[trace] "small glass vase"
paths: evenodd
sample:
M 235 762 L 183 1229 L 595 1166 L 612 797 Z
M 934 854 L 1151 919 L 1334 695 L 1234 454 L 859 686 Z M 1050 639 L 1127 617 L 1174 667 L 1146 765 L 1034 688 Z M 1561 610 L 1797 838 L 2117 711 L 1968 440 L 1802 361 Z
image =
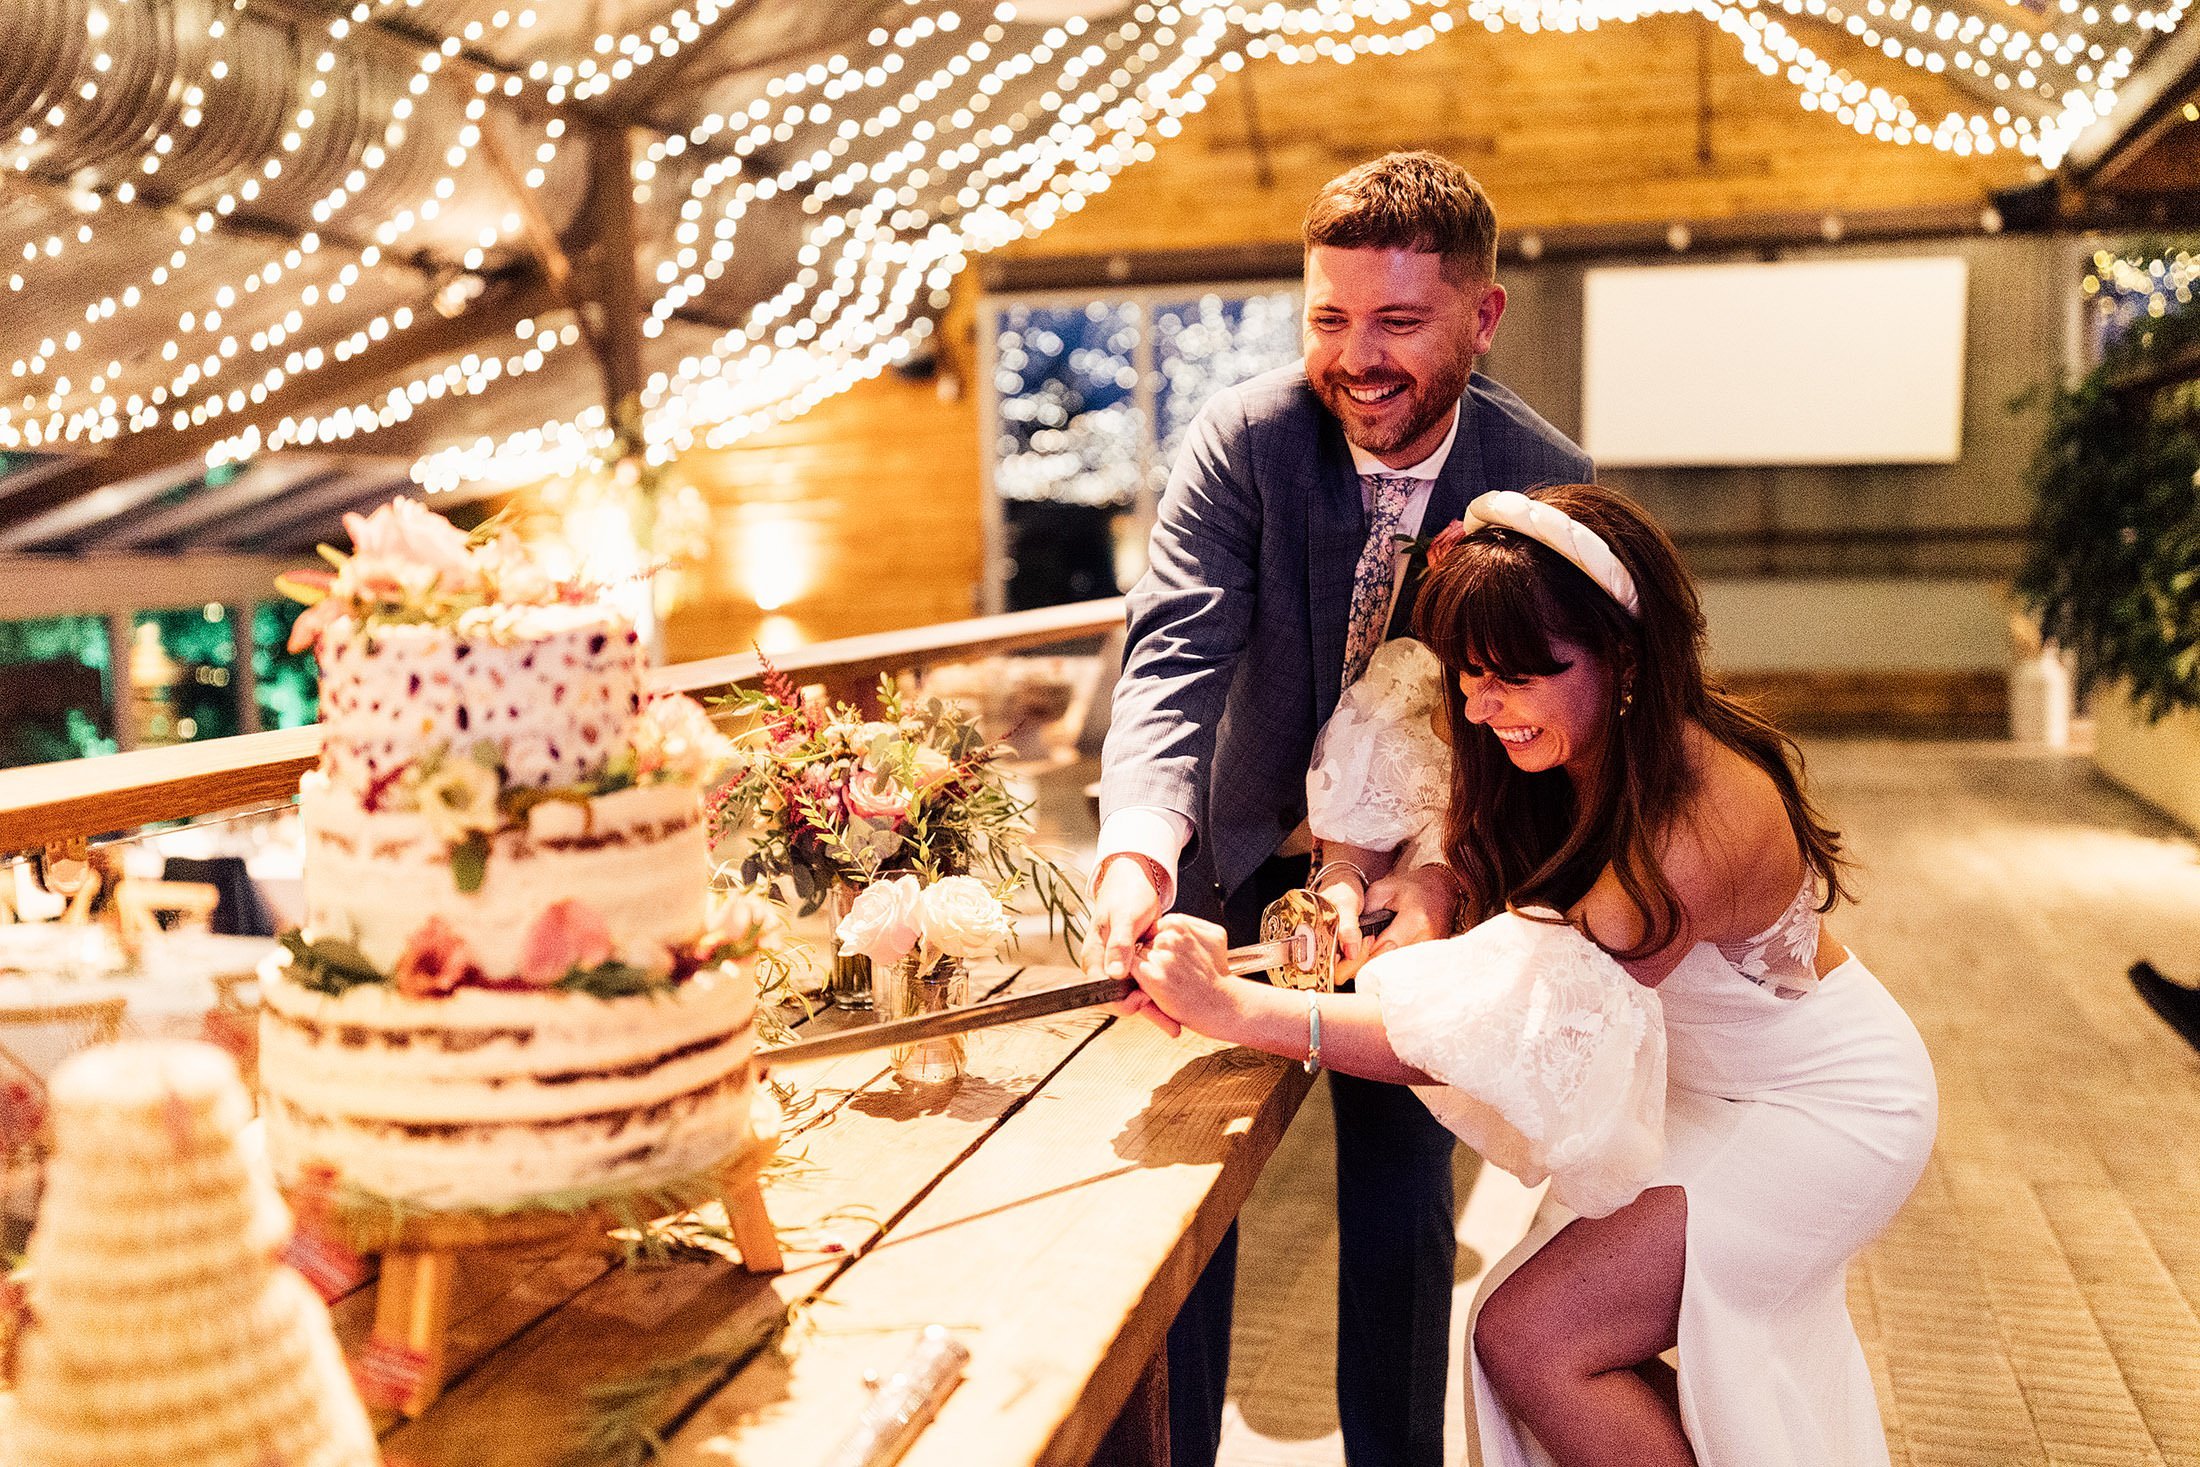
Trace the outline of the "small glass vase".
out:
M 913 954 L 895 967 L 884 971 L 877 985 L 880 1019 L 893 1020 L 941 1012 L 965 1006 L 969 998 L 969 973 L 960 959 L 940 958 L 928 972 L 918 973 L 919 956 Z M 959 1035 L 892 1047 L 889 1060 L 896 1077 L 909 1084 L 928 1085 L 958 1080 L 965 1071 L 966 1037 Z
M 826 904 L 830 925 L 827 937 L 829 957 L 823 996 L 828 1002 L 843 1010 L 868 1011 L 875 1007 L 873 964 L 869 958 L 861 955 L 844 955 L 839 952 L 838 928 L 851 909 L 859 889 L 854 884 L 835 880 Z

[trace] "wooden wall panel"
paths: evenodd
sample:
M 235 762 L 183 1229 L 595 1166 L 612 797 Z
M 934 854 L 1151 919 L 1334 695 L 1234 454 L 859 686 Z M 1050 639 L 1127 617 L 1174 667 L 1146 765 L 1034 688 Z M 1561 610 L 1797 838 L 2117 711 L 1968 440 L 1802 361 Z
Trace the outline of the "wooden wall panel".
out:
M 1390 148 L 1430 147 L 1468 166 L 1490 191 L 1506 230 L 1807 211 L 1875 210 L 1984 200 L 1987 191 L 2035 176 L 2030 161 L 2012 152 L 1966 158 L 1864 139 L 1831 118 L 1802 111 L 1792 86 L 1748 67 L 1734 43 L 1692 16 L 1657 16 L 1578 34 L 1456 31 L 1410 56 L 1290 66 L 1264 59 L 1223 80 L 1210 102 L 1152 162 L 1132 167 L 1076 215 L 1009 252 L 1031 256 L 1294 240 L 1307 199 L 1341 169 Z M 1946 83 L 1920 77 L 1905 87 L 1914 108 L 1927 119 L 1972 103 Z M 1699 59 L 1709 101 L 1709 157 L 1699 156 Z M 1884 79 L 1892 68 L 1877 57 L 1857 62 L 1860 75 Z M 1832 43 L 1822 53 L 1849 61 Z
M 1010 252 L 1034 257 L 1296 240 L 1306 201 L 1336 171 L 1391 147 L 1433 147 L 1472 168 L 1491 191 L 1508 232 L 1572 225 L 1983 201 L 1987 188 L 2023 181 L 2028 165 L 2016 155 L 1966 159 L 1870 141 L 1799 107 L 1789 86 L 1746 67 L 1732 43 L 1689 17 L 1663 16 L 1577 35 L 1457 32 L 1411 56 L 1293 66 L 1265 60 L 1223 80 L 1208 108 L 1074 216 Z M 806 558 L 812 565 L 805 590 L 781 609 L 771 635 L 821 639 L 970 615 L 983 565 L 973 303 L 967 274 L 939 334 L 944 372 L 966 387 L 957 399 L 891 376 L 862 385 L 772 433 L 690 463 L 714 507 L 716 549 L 702 598 L 668 626 L 668 654 L 679 659 L 741 649 L 765 622 L 750 583 Z M 1707 65 L 1711 155 L 1698 157 L 1699 53 Z M 1933 116 L 1954 94 L 1913 86 L 1911 100 Z
M 797 420 L 726 450 L 692 454 L 684 464 L 711 506 L 713 551 L 697 602 L 675 614 L 666 627 L 667 656 L 676 661 L 743 650 L 762 632 L 767 648 L 969 617 L 982 566 L 977 413 L 969 392 L 944 401 L 934 381 L 911 381 L 889 373 L 830 400 Z M 757 605 L 759 590 L 789 597 L 769 614 Z M 787 619 L 766 628 L 767 614 Z

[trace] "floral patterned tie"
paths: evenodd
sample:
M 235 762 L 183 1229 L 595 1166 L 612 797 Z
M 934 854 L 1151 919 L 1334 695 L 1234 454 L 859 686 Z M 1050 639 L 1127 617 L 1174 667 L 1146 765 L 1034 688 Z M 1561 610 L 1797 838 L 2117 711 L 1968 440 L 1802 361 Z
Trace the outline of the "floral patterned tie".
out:
M 1396 560 L 1396 537 L 1402 529 L 1405 508 L 1421 481 L 1406 475 L 1363 475 L 1363 482 L 1369 487 L 1372 505 L 1370 530 L 1355 570 L 1350 605 L 1342 686 L 1348 688 L 1363 674 L 1376 648 L 1383 642 L 1391 614 Z

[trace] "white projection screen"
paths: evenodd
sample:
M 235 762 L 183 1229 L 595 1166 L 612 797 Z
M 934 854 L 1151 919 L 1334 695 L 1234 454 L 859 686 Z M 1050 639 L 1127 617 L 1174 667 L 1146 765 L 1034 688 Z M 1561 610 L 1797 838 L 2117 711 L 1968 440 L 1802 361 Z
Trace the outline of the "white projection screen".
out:
M 1967 267 L 1961 256 L 1592 269 L 1585 276 L 1584 446 L 1599 464 L 1623 467 L 1943 463 L 1957 460 L 1961 450 Z

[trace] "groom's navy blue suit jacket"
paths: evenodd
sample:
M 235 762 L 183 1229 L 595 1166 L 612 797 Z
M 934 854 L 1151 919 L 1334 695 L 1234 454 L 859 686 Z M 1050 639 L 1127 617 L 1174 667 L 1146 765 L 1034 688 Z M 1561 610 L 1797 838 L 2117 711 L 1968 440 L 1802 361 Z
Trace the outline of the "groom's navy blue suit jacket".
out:
M 1159 506 L 1147 571 L 1128 596 L 1128 647 L 1103 754 L 1102 817 L 1129 806 L 1157 806 L 1185 817 L 1194 835 L 1180 863 L 1176 908 L 1211 918 L 1305 816 L 1305 782 L 1316 734 L 1339 700 L 1352 578 L 1369 529 L 1363 496 L 1340 425 L 1315 396 L 1301 367 L 1293 365 L 1215 394 L 1190 429 Z M 1588 481 L 1594 472 L 1587 456 L 1504 387 L 1475 373 L 1463 398 L 1463 423 L 1422 518 L 1424 535 L 1459 518 L 1470 500 L 1484 491 Z

